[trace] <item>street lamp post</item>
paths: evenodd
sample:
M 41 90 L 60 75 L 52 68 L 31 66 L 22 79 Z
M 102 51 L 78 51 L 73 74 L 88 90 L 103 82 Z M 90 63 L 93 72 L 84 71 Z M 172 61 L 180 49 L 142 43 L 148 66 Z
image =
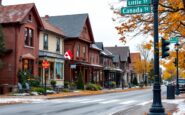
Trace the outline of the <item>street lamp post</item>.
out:
M 178 68 L 178 58 L 179 44 L 177 43 L 175 44 L 176 54 L 176 62 L 175 60 L 176 66 L 176 73 L 177 77 L 176 78 L 176 90 L 175 91 L 176 95 L 179 95 L 180 93 L 179 88 L 179 84 L 178 79 L 179 81 Z
M 158 36 L 158 6 L 159 0 L 151 0 L 153 1 L 153 5 L 154 21 L 154 76 L 155 78 L 153 88 L 153 101 L 152 106 L 149 111 L 148 115 L 166 115 L 163 107 L 161 101 L 161 88 L 160 83 L 159 66 L 159 50 L 158 41 L 159 43 Z

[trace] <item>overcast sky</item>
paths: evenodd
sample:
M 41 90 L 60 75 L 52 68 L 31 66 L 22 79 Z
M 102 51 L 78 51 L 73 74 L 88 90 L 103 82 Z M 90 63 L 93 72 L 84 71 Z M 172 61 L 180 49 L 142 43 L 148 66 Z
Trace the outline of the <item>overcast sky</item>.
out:
M 113 20 L 112 22 L 112 17 L 113 15 L 108 4 L 108 3 L 118 1 L 116 0 L 2 0 L 3 5 L 8 5 L 24 3 L 35 3 L 37 8 L 40 15 L 41 16 L 50 15 L 48 16 L 61 15 L 72 14 L 87 13 L 89 14 L 92 28 L 94 36 L 95 41 L 98 42 L 103 42 L 104 44 L 104 46 L 115 46 L 116 44 L 119 46 L 123 46 L 124 44 L 119 41 L 119 36 L 117 35 L 117 31 L 115 30 L 115 26 Z M 137 39 L 133 39 L 135 40 L 128 41 L 127 45 L 131 46 L 130 47 L 131 52 L 136 52 L 137 50 L 135 47 L 138 42 L 135 42 L 139 40 Z

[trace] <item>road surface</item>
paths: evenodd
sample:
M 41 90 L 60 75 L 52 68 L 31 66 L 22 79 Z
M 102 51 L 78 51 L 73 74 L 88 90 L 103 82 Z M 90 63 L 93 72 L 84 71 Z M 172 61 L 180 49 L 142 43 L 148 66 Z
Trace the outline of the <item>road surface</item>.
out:
M 140 106 L 141 106 L 150 102 L 151 102 L 153 97 L 152 88 L 150 89 L 142 90 L 125 92 L 117 93 L 104 94 L 100 95 L 88 96 L 69 98 L 61 99 L 46 100 L 35 103 L 27 104 L 18 104 L 14 105 L 0 106 L 0 115 L 111 115 L 119 111 L 128 110 L 135 107 Z M 166 96 L 166 90 L 165 92 L 166 87 L 162 87 L 162 94 Z

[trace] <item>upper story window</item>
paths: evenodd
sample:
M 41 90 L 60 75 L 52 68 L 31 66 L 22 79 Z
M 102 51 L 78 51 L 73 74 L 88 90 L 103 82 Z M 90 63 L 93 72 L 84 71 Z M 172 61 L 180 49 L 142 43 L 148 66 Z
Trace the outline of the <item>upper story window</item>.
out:
M 28 18 L 28 19 L 31 23 L 32 19 L 32 15 L 30 14 Z
M 86 57 L 86 48 L 87 47 L 83 46 L 83 51 L 82 49 L 83 53 L 83 57 Z
M 26 46 L 33 46 L 33 29 L 26 27 L 24 31 L 24 41 Z
M 59 53 L 60 49 L 60 38 L 57 37 L 56 47 L 56 51 L 58 51 Z
M 44 34 L 43 37 L 43 39 L 44 43 L 43 41 L 44 45 L 43 43 L 43 49 L 48 50 L 48 34 Z
M 80 57 L 80 45 L 77 46 L 76 55 L 78 57 Z

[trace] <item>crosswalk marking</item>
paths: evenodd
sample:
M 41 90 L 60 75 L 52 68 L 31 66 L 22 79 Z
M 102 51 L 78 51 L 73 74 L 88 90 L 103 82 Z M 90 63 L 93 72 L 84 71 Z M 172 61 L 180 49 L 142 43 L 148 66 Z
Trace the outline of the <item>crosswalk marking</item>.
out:
M 98 102 L 101 104 L 105 104 L 109 103 L 118 102 L 120 100 L 108 100 L 110 101 Z
M 95 100 L 87 100 L 89 101 L 79 102 L 82 103 L 92 103 L 102 101 L 106 99 L 97 99 Z
M 130 104 L 136 102 L 135 100 L 131 100 L 129 101 L 125 101 L 121 103 L 118 104 Z
M 84 104 L 89 103 L 106 104 L 110 104 L 111 103 L 123 105 L 131 104 L 139 101 L 133 100 L 127 100 L 113 99 L 109 100 L 111 99 L 107 100 L 109 99 L 103 99 L 99 98 L 101 99 L 97 98 L 98 99 L 94 98 L 88 98 L 80 99 L 76 98 L 78 99 L 60 99 L 50 100 L 46 100 L 42 102 L 43 101 L 37 102 L 32 102 L 35 103 L 80 103 Z M 144 102 L 142 103 L 137 103 L 137 105 L 144 105 L 148 103 Z

